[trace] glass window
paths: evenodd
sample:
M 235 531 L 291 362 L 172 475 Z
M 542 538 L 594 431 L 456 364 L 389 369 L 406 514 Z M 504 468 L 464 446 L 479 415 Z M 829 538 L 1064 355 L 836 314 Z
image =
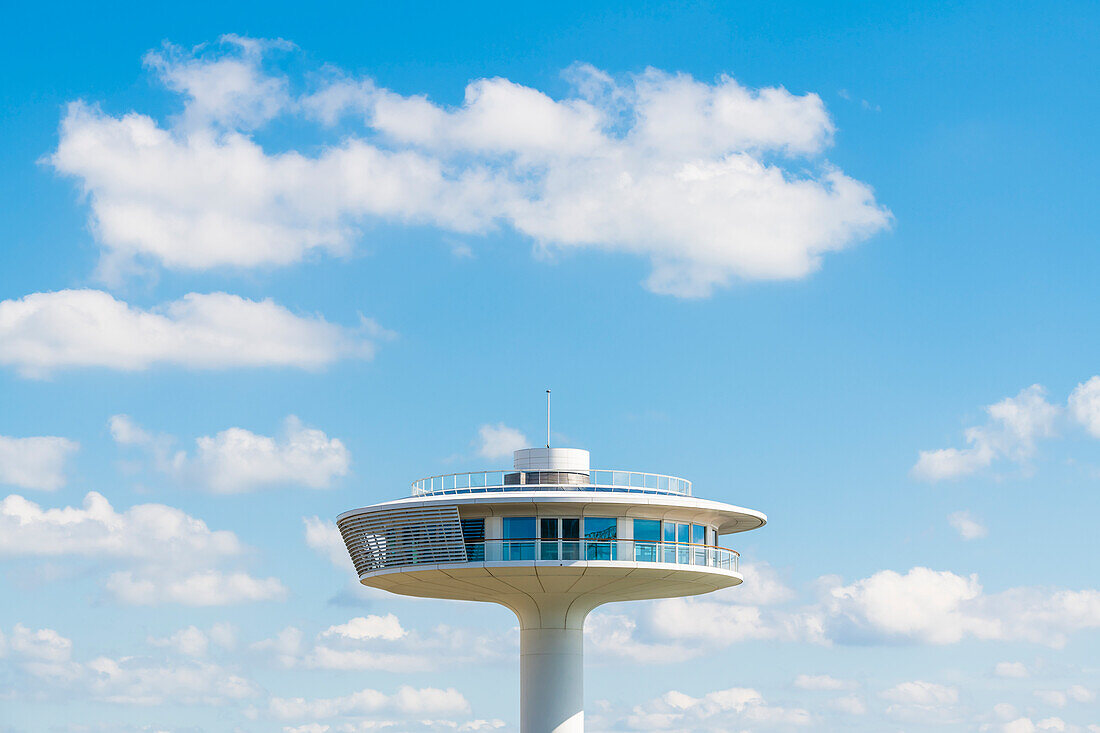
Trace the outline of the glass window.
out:
M 559 544 L 558 540 L 559 530 L 559 518 L 542 518 L 539 520 L 540 530 L 540 545 L 539 559 L 544 560 L 557 560 L 559 556 Z
M 690 525 L 677 523 L 676 527 L 677 545 L 677 562 L 681 564 L 688 564 L 690 561 L 690 549 L 688 544 L 690 541 L 690 537 L 689 533 Z
M 670 563 L 676 563 L 676 558 L 675 544 L 676 538 L 676 527 L 675 523 L 669 522 L 663 522 L 663 539 L 664 543 L 663 552 L 663 562 Z
M 560 521 L 560 532 L 562 540 L 561 547 L 561 559 L 566 560 L 579 560 L 582 556 L 580 550 L 580 518 L 562 518 Z
M 657 544 L 660 540 L 661 532 L 661 524 L 659 520 L 652 520 L 634 519 L 635 561 L 657 562 Z
M 467 557 L 468 562 L 479 562 L 484 561 L 485 545 L 484 547 L 485 529 L 485 519 L 462 519 L 461 524 Z
M 693 563 L 697 565 L 706 565 L 706 551 L 705 547 L 706 533 L 706 526 L 693 524 L 691 527 L 693 550 Z
M 534 560 L 536 521 L 534 517 L 505 517 L 503 521 L 504 547 L 504 560 Z
M 617 522 L 616 518 L 586 517 L 584 521 L 584 534 L 586 541 L 586 560 L 615 560 L 615 542 L 617 531 Z

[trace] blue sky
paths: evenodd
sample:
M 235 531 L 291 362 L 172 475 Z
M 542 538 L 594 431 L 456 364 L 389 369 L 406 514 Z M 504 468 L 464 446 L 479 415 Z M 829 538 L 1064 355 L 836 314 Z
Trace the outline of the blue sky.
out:
M 588 624 L 586 693 L 590 731 L 839 730 L 1100 731 L 1100 576 L 1095 537 L 1100 459 L 1100 307 L 1096 294 L 1100 13 L 1092 3 L 637 4 L 302 6 L 269 3 L 237 6 L 12 8 L 0 48 L 0 646 L 0 731 L 216 731 L 517 730 L 515 621 L 505 609 L 385 596 L 357 587 L 330 526 L 339 511 L 400 496 L 421 475 L 504 466 L 514 432 L 540 442 L 544 388 L 555 390 L 555 443 L 591 449 L 594 464 L 687 476 L 699 495 L 767 512 L 768 527 L 725 542 L 742 553 L 747 583 L 713 598 L 606 606 Z

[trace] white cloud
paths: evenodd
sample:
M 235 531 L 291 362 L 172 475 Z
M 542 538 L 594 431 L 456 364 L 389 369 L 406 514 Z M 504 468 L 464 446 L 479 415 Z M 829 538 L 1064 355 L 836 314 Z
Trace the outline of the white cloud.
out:
M 985 425 L 968 428 L 965 432 L 965 438 L 970 447 L 964 449 L 950 448 L 926 451 L 920 451 L 919 459 L 912 469 L 912 475 L 920 480 L 936 481 L 968 475 L 989 466 L 997 457 L 1019 462 L 1027 460 L 1033 455 L 1037 439 L 1054 435 L 1054 425 L 1061 408 L 1046 401 L 1044 388 L 1037 384 L 1022 390 L 1014 397 L 1005 399 L 986 408 L 989 419 Z
M 1069 397 L 1068 406 L 1071 415 L 1095 437 L 1100 438 L 1100 376 L 1094 376 L 1083 383 L 1079 383 Z
M 343 624 L 331 626 L 321 633 L 321 637 L 338 637 L 354 640 L 381 639 L 392 641 L 403 638 L 407 633 L 396 616 L 391 613 L 384 616 L 371 615 L 366 617 L 356 617 Z
M 35 630 L 30 629 L 21 624 L 16 624 L 11 634 L 9 645 L 13 653 L 23 658 L 46 662 L 62 662 L 70 660 L 73 645 L 71 640 L 62 636 L 54 630 L 46 628 Z
M 380 712 L 393 711 L 408 715 L 423 716 L 467 713 L 470 705 L 456 689 L 418 688 L 403 686 L 396 693 L 389 695 L 373 689 L 365 689 L 347 696 L 332 698 L 288 698 L 272 697 L 269 702 L 269 711 L 275 718 L 286 719 L 314 718 L 319 719 L 353 715 L 372 715 Z
M 959 697 L 957 688 L 937 684 L 919 680 L 901 683 L 880 693 L 881 697 L 889 701 L 899 703 L 934 706 L 939 705 L 951 705 L 958 702 Z
M 708 693 L 699 699 L 677 691 L 671 691 L 645 704 L 635 707 L 625 722 L 633 730 L 693 730 L 693 724 L 701 724 L 708 730 L 738 730 L 742 727 L 763 725 L 802 726 L 809 725 L 813 720 L 808 711 L 800 708 L 788 708 L 769 705 L 758 691 L 750 688 L 731 688 Z
M 109 417 L 108 426 L 113 440 L 119 445 L 136 446 L 142 446 L 154 443 L 157 439 L 135 423 L 129 415 L 120 414 Z
M 994 669 L 994 674 L 999 677 L 1008 678 L 1025 678 L 1029 675 L 1025 664 L 1021 662 L 998 662 Z
M 809 603 L 791 604 L 786 587 L 783 594 L 771 594 L 774 606 L 745 604 L 735 588 L 696 598 L 667 599 L 647 604 L 641 617 L 626 616 L 602 629 L 593 643 L 604 641 L 608 654 L 617 648 L 628 651 L 631 657 L 655 662 L 670 658 L 685 658 L 735 643 L 762 639 L 830 644 L 920 643 L 938 645 L 955 643 L 968 639 L 1033 642 L 1060 649 L 1074 632 L 1100 628 L 1100 590 L 1069 590 L 1022 586 L 987 595 L 976 575 L 964 576 L 917 566 L 903 574 L 888 569 L 848 584 L 833 575 L 820 578 L 811 586 L 818 596 Z
M 305 427 L 294 415 L 285 419 L 283 435 L 278 439 L 253 433 L 242 428 L 230 428 L 214 435 L 197 438 L 197 452 L 186 464 L 185 473 L 196 476 L 202 484 L 217 493 L 239 493 L 264 487 L 294 484 L 316 489 L 329 488 L 335 478 L 345 476 L 350 466 L 350 453 L 339 439 L 329 437 L 321 430 Z
M 0 556 L 29 557 L 79 556 L 105 559 L 135 567 L 112 573 L 104 586 L 121 602 L 145 605 L 171 602 L 189 605 L 211 605 L 283 598 L 287 591 L 276 578 L 257 579 L 243 572 L 226 572 L 212 567 L 239 556 L 244 549 L 236 535 L 228 531 L 211 531 L 204 522 L 172 507 L 159 504 L 138 504 L 123 512 L 116 512 L 104 496 L 89 491 L 81 508 L 46 509 L 15 494 L 0 500 Z
M 147 310 L 132 306 L 98 290 L 65 290 L 27 295 L 21 299 L 0 301 L 0 364 L 12 366 L 23 376 L 43 377 L 60 368 L 99 367 L 130 371 L 141 370 L 158 365 L 171 365 L 205 369 L 272 366 L 317 369 L 342 358 L 370 358 L 373 346 L 359 332 L 329 323 L 319 317 L 300 317 L 270 300 L 253 301 L 225 293 L 189 294 L 178 300 Z
M 218 570 L 208 570 L 179 577 L 162 578 L 151 576 L 136 576 L 132 571 L 119 571 L 111 574 L 105 586 L 122 602 L 135 605 L 158 605 L 166 603 L 175 603 L 190 606 L 212 606 L 285 599 L 288 591 L 277 578 L 271 577 L 265 579 L 255 578 L 243 572 L 228 573 Z
M 175 704 L 184 703 L 220 704 L 228 700 L 239 700 L 259 695 L 259 688 L 249 680 L 229 672 L 218 665 L 195 661 L 177 666 L 151 664 L 144 660 L 132 658 L 115 659 L 101 656 L 86 663 L 89 687 L 94 696 L 105 701 L 121 704 L 158 706 L 171 702 Z
M 523 433 L 502 423 L 496 425 L 484 424 L 479 429 L 479 439 L 478 452 L 480 456 L 490 459 L 510 458 L 515 450 L 519 450 L 530 446 L 529 442 Z
M 560 100 L 502 78 L 472 80 L 459 107 L 438 106 L 422 96 L 406 96 L 330 70 L 303 80 L 311 91 L 297 98 L 287 92 L 297 81 L 265 69 L 264 42 L 227 36 L 220 46 L 187 53 L 172 47 L 145 57 L 164 85 L 184 97 L 184 112 L 166 126 L 136 112 L 116 118 L 80 101 L 70 105 L 61 125 L 60 144 L 49 160 L 58 172 L 77 178 L 90 203 L 93 230 L 103 249 L 101 272 L 111 278 L 147 262 L 178 269 L 287 265 L 321 252 L 343 254 L 371 220 L 430 224 L 452 232 L 483 232 L 504 223 L 546 249 L 596 248 L 648 258 L 654 268 L 647 284 L 653 291 L 684 296 L 703 296 L 733 279 L 798 279 L 817 269 L 824 253 L 844 249 L 888 226 L 891 217 L 866 185 L 845 175 L 822 157 L 836 130 L 818 94 L 795 95 L 780 87 L 749 89 L 726 75 L 710 83 L 654 69 L 619 79 L 584 64 L 568 70 L 573 95 Z M 329 123 L 353 115 L 355 132 L 320 129 L 321 138 L 333 133 L 317 152 L 265 152 L 248 133 L 279 113 Z
M 226 649 L 234 648 L 236 641 L 235 629 L 229 624 L 221 623 L 215 625 L 207 632 L 193 625 L 178 630 L 166 637 L 158 638 L 150 638 L 150 643 L 155 646 L 168 647 L 185 656 L 200 658 L 206 657 L 211 643 Z
M 277 662 L 284 668 L 294 667 L 298 662 L 302 647 L 302 633 L 300 629 L 291 626 L 283 629 L 274 636 L 251 645 L 251 650 L 259 652 L 269 652 L 273 654 Z
M 280 40 L 271 41 L 243 38 L 234 34 L 224 34 L 218 41 L 236 49 L 240 57 L 227 56 L 213 60 L 200 60 L 177 46 L 166 44 L 161 50 L 148 52 L 143 59 L 147 67 L 153 69 L 166 87 L 187 97 L 182 121 L 184 129 L 201 130 L 204 126 L 215 123 L 247 128 L 256 126 L 274 117 L 291 102 L 285 79 L 265 75 L 261 69 L 262 54 L 269 49 L 289 49 L 292 45 Z
M 176 508 L 160 504 L 140 504 L 120 513 L 98 492 L 88 492 L 81 508 L 46 509 L 13 493 L 0 501 L 0 555 L 19 556 L 58 556 L 71 555 L 98 556 L 179 564 L 204 563 L 240 554 L 243 548 L 235 534 L 228 531 L 211 531 L 203 521 L 190 516 Z
M 836 698 L 829 702 L 830 707 L 840 712 L 852 715 L 863 715 L 867 713 L 867 707 L 865 701 L 860 697 L 856 695 L 849 695 Z
M 19 438 L 0 436 L 0 484 L 7 484 L 26 489 L 55 490 L 65 485 L 65 465 L 70 456 L 79 449 L 79 443 L 62 437 L 42 436 Z
M 281 436 L 271 437 L 257 434 L 242 428 L 234 427 L 196 439 L 196 451 L 192 454 L 182 451 L 170 452 L 173 436 L 150 434 L 125 415 L 116 415 L 108 420 L 112 436 L 119 445 L 145 447 L 152 455 L 154 466 L 189 485 L 193 484 L 215 493 L 241 493 L 263 488 L 298 485 L 316 489 L 330 488 L 335 478 L 347 475 L 350 464 L 350 453 L 341 440 L 329 437 L 319 429 L 305 427 L 293 414 L 285 419 Z
M 352 569 L 352 565 L 348 551 L 338 528 L 332 520 L 322 520 L 318 517 L 302 517 L 305 528 L 305 541 L 308 546 L 331 561 L 333 565 L 343 570 Z
M 1054 707 L 1064 707 L 1067 703 L 1071 701 L 1083 703 L 1091 702 L 1096 698 L 1096 694 L 1091 690 L 1081 685 L 1073 685 L 1065 690 L 1036 690 L 1033 694 L 1045 703 Z
M 991 640 L 1020 640 L 1062 647 L 1070 634 L 1085 629 L 1100 628 L 1100 590 L 1067 591 L 1030 587 L 1014 588 L 991 595 L 984 594 L 976 575 L 963 577 L 950 572 L 917 567 L 902 575 L 888 569 L 846 586 L 835 584 L 827 589 L 824 602 L 826 633 L 830 639 L 845 641 L 902 639 L 933 644 L 954 643 L 968 637 Z
M 852 683 L 847 681 L 835 678 L 829 675 L 813 675 L 799 674 L 794 681 L 794 686 L 801 689 L 812 690 L 840 690 L 852 687 Z
M 206 657 L 209 645 L 209 640 L 205 632 L 192 625 L 177 631 L 168 637 L 150 639 L 150 643 L 156 646 L 167 646 L 186 656 L 197 657 Z
M 603 613 L 595 613 L 588 618 L 585 624 L 585 643 L 600 657 L 619 657 L 641 664 L 674 663 L 700 655 L 701 650 L 688 648 L 685 645 L 646 641 L 636 637 L 637 622 L 629 616 Z
M 888 715 L 910 720 L 928 722 L 940 721 L 945 722 L 954 718 L 954 708 L 959 702 L 959 693 L 957 688 L 919 680 L 899 684 L 881 692 L 880 696 L 891 703 L 886 710 Z
M 983 538 L 987 536 L 988 532 L 987 528 L 982 524 L 971 517 L 969 511 L 956 511 L 948 516 L 948 522 L 959 534 L 965 540 L 969 540 Z

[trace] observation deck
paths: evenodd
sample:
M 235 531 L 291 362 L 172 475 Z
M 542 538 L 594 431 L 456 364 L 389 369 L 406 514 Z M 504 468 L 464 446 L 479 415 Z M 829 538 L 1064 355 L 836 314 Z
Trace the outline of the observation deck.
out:
M 362 584 L 404 595 L 500 603 L 516 613 L 521 627 L 522 732 L 527 733 L 577 733 L 583 730 L 581 664 L 583 622 L 592 609 L 609 602 L 697 595 L 743 583 L 737 551 L 720 545 L 718 537 L 762 527 L 768 518 L 758 511 L 694 496 L 691 482 L 680 477 L 635 471 L 590 469 L 587 450 L 541 448 L 515 451 L 513 469 L 446 474 L 421 479 L 412 483 L 412 496 L 345 512 L 336 519 Z

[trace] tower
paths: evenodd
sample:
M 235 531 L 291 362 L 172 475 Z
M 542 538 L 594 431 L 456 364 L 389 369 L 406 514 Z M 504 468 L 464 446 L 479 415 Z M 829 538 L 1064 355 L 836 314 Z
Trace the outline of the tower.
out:
M 402 595 L 499 603 L 515 612 L 521 631 L 521 733 L 583 733 L 583 624 L 590 610 L 609 602 L 697 595 L 742 583 L 736 551 L 717 545 L 719 536 L 763 527 L 767 517 L 758 511 L 694 497 L 690 481 L 672 476 L 628 471 L 591 469 L 587 450 L 548 447 L 516 450 L 513 469 L 433 476 L 413 482 L 411 497 L 344 512 L 336 520 L 362 584 Z

